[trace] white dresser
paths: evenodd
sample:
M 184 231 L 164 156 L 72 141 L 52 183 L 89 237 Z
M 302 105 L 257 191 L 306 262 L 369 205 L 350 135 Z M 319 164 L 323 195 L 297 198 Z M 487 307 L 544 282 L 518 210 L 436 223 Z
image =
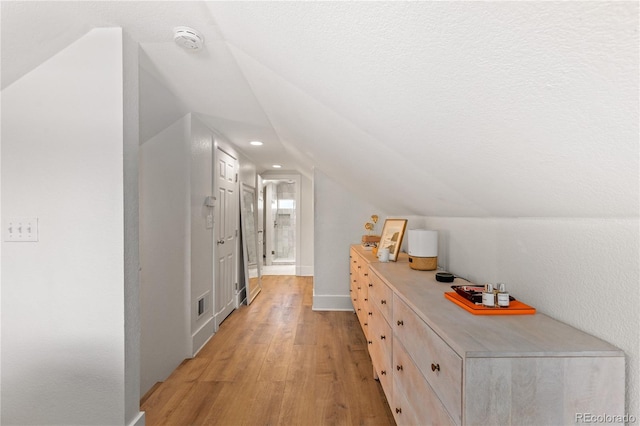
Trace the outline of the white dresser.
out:
M 366 333 L 373 365 L 398 424 L 417 425 L 441 424 L 462 425 L 557 425 L 576 424 L 576 416 L 581 413 L 623 415 L 625 408 L 625 357 L 621 350 L 584 332 L 542 314 L 526 315 L 475 316 L 444 298 L 443 293 L 451 290 L 451 284 L 436 282 L 434 271 L 418 271 L 410 268 L 404 257 L 398 262 L 368 264 L 368 323 Z M 352 256 L 359 251 L 359 246 L 352 246 Z

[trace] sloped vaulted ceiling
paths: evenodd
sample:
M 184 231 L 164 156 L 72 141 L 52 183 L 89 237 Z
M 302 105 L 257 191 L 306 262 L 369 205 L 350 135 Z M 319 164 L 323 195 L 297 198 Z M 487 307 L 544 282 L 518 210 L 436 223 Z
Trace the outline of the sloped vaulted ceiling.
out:
M 236 59 L 279 135 L 314 160 L 315 165 L 353 190 L 404 210 L 426 215 L 473 216 L 632 216 L 638 214 L 638 11 L 635 3 L 459 2 L 363 2 L 301 3 L 208 3 Z
M 314 166 L 347 188 L 387 211 L 400 214 L 499 217 L 626 217 L 639 215 L 638 76 L 638 2 L 411 2 L 49 2 L 46 8 L 14 5 L 9 10 L 13 25 L 19 19 L 42 36 L 32 38 L 53 49 L 63 41 L 59 35 L 93 26 L 120 25 L 138 41 L 158 75 L 188 107 L 246 152 L 264 170 L 278 157 L 307 175 Z M 177 50 L 170 29 L 178 25 L 192 26 L 205 34 L 205 52 L 197 57 Z M 3 73 L 12 57 L 24 56 L 29 64 L 37 58 L 38 42 L 26 46 L 27 55 L 11 47 L 20 25 L 4 26 L 7 20 L 3 1 Z M 261 153 L 246 147 L 249 138 L 261 138 L 270 146 Z M 50 15 L 59 19 L 58 32 L 51 28 Z

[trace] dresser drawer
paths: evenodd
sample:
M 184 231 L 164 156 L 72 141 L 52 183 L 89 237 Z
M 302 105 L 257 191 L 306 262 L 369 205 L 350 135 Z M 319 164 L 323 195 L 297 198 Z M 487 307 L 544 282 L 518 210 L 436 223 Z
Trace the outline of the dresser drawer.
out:
M 423 321 L 397 296 L 394 300 L 393 313 L 393 330 L 396 337 L 404 347 L 406 351 L 456 423 L 461 423 L 462 411 L 462 359 Z
M 366 303 L 361 300 L 362 299 L 357 299 L 357 302 L 354 302 L 354 309 L 362 329 L 366 338 L 368 338 L 368 324 L 370 316 L 368 315 L 369 309 Z
M 393 300 L 393 292 L 375 273 L 371 273 L 369 276 L 372 285 L 369 289 L 368 294 L 370 303 L 379 309 L 388 322 L 391 323 L 392 317 L 391 313 Z
M 447 412 L 447 411 L 422 374 L 406 352 L 402 344 L 396 339 L 393 344 L 393 401 L 391 408 L 398 425 L 456 425 Z
M 368 297 L 370 280 L 369 265 L 365 263 L 361 267 L 360 273 L 358 277 L 358 286 L 357 286 L 359 297 L 364 303 L 368 302 Z
M 350 285 L 349 294 L 355 309 L 357 301 L 358 301 L 358 285 L 357 274 L 351 274 L 350 277 Z
M 375 306 L 371 310 L 372 314 L 369 319 L 368 334 L 368 341 L 372 343 L 369 345 L 372 362 L 377 375 L 384 389 L 388 399 L 390 401 L 392 385 L 392 360 L 393 334 L 391 326 L 387 323 L 380 311 Z

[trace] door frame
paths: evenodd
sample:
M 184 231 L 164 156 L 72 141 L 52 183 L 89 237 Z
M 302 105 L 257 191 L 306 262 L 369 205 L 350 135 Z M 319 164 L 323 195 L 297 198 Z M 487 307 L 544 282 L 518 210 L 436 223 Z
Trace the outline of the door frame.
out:
M 296 216 L 295 233 L 295 242 L 296 248 L 295 265 L 296 275 L 301 275 L 301 258 L 300 254 L 301 244 L 301 175 L 292 173 L 267 173 L 260 174 L 263 182 L 262 185 L 264 188 L 264 181 L 279 180 L 293 180 L 295 184 L 295 212 Z M 273 232 L 272 228 L 265 226 L 263 238 L 272 238 L 271 234 L 267 235 L 268 229 L 271 233 Z

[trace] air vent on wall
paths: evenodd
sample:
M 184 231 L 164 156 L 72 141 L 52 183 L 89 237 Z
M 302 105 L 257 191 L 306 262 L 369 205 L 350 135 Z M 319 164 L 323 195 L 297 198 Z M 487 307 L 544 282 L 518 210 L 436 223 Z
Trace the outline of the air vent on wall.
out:
M 195 30 L 191 28 L 187 27 L 175 27 L 174 30 L 174 40 L 178 45 L 182 47 L 186 50 L 192 52 L 196 52 L 202 49 L 204 44 L 204 38 Z

